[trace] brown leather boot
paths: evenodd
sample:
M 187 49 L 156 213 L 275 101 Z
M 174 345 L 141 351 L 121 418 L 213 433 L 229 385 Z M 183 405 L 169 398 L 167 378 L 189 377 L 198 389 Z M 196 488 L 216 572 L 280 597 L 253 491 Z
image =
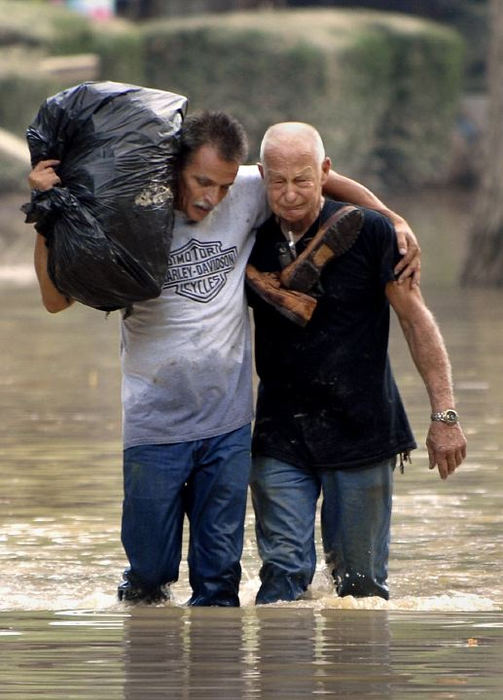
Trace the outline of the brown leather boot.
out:
M 326 263 L 350 249 L 357 238 L 363 224 L 364 215 L 361 209 L 352 205 L 344 205 L 324 223 L 303 252 L 291 263 L 282 270 L 280 279 L 283 286 L 293 290 L 308 292 L 319 280 L 321 271 Z
M 290 320 L 301 326 L 305 326 L 311 318 L 317 304 L 316 299 L 304 293 L 283 288 L 280 282 L 280 272 L 260 272 L 253 266 L 248 264 L 246 268 L 246 281 L 253 291 L 265 301 L 273 306 L 278 312 L 282 314 Z

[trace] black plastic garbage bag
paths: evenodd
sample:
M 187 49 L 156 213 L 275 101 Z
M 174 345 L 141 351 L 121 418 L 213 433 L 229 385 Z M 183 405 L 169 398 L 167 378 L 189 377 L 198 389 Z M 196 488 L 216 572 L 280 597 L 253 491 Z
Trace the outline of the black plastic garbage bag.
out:
M 108 311 L 129 306 L 136 301 L 159 296 L 165 278 L 173 225 L 173 202 L 180 131 L 187 106 L 187 98 L 173 93 L 114 82 L 87 82 L 68 89 L 49 98 L 42 105 L 37 116 L 26 132 L 32 165 L 47 159 L 60 159 L 57 171 L 63 185 L 44 192 L 34 192 L 30 203 L 22 207 L 28 223 L 35 223 L 35 227 L 46 239 L 48 247 L 48 272 L 56 287 L 64 294 L 89 306 Z

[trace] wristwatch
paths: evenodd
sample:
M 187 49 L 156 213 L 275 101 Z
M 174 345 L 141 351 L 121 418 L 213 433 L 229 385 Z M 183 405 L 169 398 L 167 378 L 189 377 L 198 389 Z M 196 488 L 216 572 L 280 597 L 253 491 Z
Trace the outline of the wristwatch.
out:
M 431 421 L 443 422 L 452 425 L 459 423 L 459 416 L 456 410 L 452 409 L 448 409 L 444 411 L 437 412 L 431 413 Z

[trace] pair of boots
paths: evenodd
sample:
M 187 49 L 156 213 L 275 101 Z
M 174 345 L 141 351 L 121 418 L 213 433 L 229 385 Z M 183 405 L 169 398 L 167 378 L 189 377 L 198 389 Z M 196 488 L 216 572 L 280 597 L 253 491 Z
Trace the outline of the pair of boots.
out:
M 311 318 L 318 301 L 308 293 L 315 287 L 319 280 L 322 269 L 331 260 L 347 251 L 356 240 L 363 224 L 363 211 L 353 205 L 344 205 L 324 223 L 303 252 L 280 272 L 261 272 L 248 263 L 246 270 L 246 280 L 250 287 L 264 300 L 289 319 L 301 326 L 305 326 Z

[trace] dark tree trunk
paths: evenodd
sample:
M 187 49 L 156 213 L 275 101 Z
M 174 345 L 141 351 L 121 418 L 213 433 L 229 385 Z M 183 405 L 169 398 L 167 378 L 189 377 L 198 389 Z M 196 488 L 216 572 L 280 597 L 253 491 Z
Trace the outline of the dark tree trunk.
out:
M 488 62 L 488 121 L 483 170 L 475 203 L 473 220 L 471 224 L 469 246 L 462 273 L 461 282 L 466 285 L 489 286 L 503 286 L 503 0 L 489 0 L 489 24 L 490 38 Z

